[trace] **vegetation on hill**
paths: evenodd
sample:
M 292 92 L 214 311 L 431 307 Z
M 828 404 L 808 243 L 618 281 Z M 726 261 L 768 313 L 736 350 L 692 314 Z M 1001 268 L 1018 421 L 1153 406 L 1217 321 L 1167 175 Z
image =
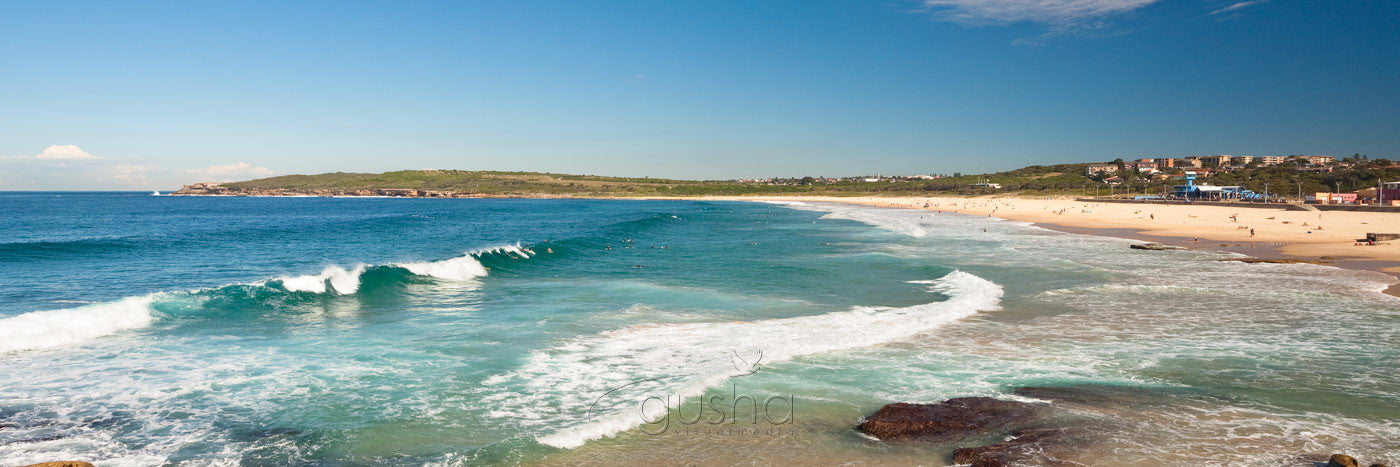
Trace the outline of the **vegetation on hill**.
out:
M 229 188 L 243 190 L 285 190 L 289 191 L 405 189 L 426 190 L 497 196 L 567 196 L 590 197 L 735 195 L 804 195 L 850 196 L 865 195 L 913 196 L 926 194 L 967 195 L 1006 193 L 1028 196 L 1093 194 L 1124 193 L 1162 193 L 1181 181 L 1128 175 L 1120 185 L 1110 188 L 1104 181 L 1106 174 L 1086 175 L 1086 163 L 1026 167 L 1003 172 L 924 179 L 903 178 L 871 182 L 858 178 L 832 179 L 807 177 L 764 181 L 704 181 L 519 172 L 441 170 L 422 170 L 379 173 L 331 173 L 315 175 L 291 175 L 222 184 Z M 1221 185 L 1242 185 L 1252 190 L 1293 195 L 1300 189 L 1304 193 L 1340 189 L 1346 191 L 1375 186 L 1378 180 L 1400 181 L 1400 168 L 1385 160 L 1357 160 L 1333 167 L 1331 172 L 1311 170 L 1291 162 L 1265 167 L 1253 166 L 1217 172 L 1197 182 Z M 998 184 L 1001 188 L 975 187 L 982 183 Z

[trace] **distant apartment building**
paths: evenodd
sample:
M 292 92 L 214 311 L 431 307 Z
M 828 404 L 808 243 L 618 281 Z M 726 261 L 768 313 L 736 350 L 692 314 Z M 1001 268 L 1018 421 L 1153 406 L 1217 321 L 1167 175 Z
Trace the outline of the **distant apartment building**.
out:
M 1126 166 L 1131 168 L 1140 173 L 1146 174 L 1150 174 L 1159 172 L 1156 162 L 1152 159 L 1141 159 L 1126 164 Z
M 1175 167 L 1182 168 L 1201 168 L 1203 165 L 1202 159 L 1198 157 L 1189 157 L 1181 159 L 1175 160 Z
M 1255 158 L 1254 156 L 1231 156 L 1231 162 L 1238 165 L 1242 166 L 1247 165 L 1253 162 Z
M 1289 158 L 1286 156 L 1265 156 L 1257 158 L 1261 165 L 1276 165 L 1284 162 Z
M 1229 155 L 1214 155 L 1212 156 L 1204 156 L 1199 159 L 1206 164 L 1221 167 L 1225 167 L 1230 165 L 1233 157 Z
M 1155 160 L 1156 168 L 1160 170 L 1164 170 L 1175 167 L 1176 159 L 1170 158 L 1160 158 Z
M 1089 164 L 1086 169 L 1086 175 L 1092 175 L 1102 173 L 1109 173 L 1109 174 L 1117 172 L 1119 168 L 1117 164 L 1113 163 L 1109 163 L 1105 164 Z
M 1331 156 L 1321 155 L 1316 155 L 1314 156 L 1306 156 L 1306 158 L 1310 164 L 1317 165 L 1327 165 L 1332 163 L 1335 161 L 1335 157 Z

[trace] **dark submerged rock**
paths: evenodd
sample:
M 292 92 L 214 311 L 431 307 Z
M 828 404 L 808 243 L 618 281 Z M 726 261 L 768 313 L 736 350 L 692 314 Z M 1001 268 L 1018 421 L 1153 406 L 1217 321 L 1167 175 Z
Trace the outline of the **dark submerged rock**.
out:
M 1163 244 L 1154 242 L 1139 244 L 1133 244 L 1129 247 L 1133 249 L 1161 251 L 1168 250 L 1184 250 L 1184 247 Z
M 1029 386 L 1014 388 L 1013 393 L 1019 396 L 1035 399 L 1082 406 L 1124 408 L 1161 404 L 1165 398 L 1170 398 L 1171 394 L 1152 389 L 1102 384 L 1080 384 L 1064 386 Z
M 953 461 L 957 464 L 966 464 L 976 467 L 996 467 L 1016 465 L 1041 465 L 1045 466 L 1078 465 L 1071 462 L 1059 460 L 1061 456 L 1071 453 L 1083 441 L 1067 428 L 1041 428 L 1020 430 L 1016 431 L 1012 439 L 999 443 L 977 447 L 956 449 L 953 454 Z
M 1035 404 L 984 397 L 953 398 L 937 404 L 894 403 L 886 405 L 870 416 L 858 426 L 858 430 L 884 440 L 918 439 L 925 440 L 951 440 L 987 434 L 994 431 L 1007 429 L 1014 425 L 1025 423 L 1039 414 L 1041 408 Z

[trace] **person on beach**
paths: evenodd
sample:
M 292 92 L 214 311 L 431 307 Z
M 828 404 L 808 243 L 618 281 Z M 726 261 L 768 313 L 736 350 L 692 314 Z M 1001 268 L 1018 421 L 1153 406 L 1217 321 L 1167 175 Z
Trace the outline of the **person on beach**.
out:
M 1251 228 L 1250 231 L 1250 237 L 1254 237 L 1255 235 L 1255 230 Z

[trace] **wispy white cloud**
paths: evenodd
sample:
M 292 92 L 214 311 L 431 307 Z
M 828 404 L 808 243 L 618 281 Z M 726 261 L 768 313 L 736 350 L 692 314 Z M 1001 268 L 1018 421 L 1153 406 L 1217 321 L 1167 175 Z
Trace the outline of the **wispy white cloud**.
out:
M 1245 8 L 1262 3 L 1265 0 L 1253 0 L 1247 1 L 1237 2 L 1211 12 L 1210 15 L 1215 15 L 1223 13 L 1233 12 Z
M 172 189 L 185 184 L 204 181 L 228 181 L 263 177 L 276 173 L 270 169 L 243 162 L 188 169 L 164 166 L 145 158 L 133 157 L 110 158 L 93 156 L 72 145 L 71 150 L 49 148 L 47 157 L 29 156 L 0 157 L 0 174 L 5 175 L 0 181 L 0 190 L 70 190 L 115 189 L 119 190 L 138 189 Z
M 51 145 L 42 152 L 34 157 L 38 159 L 57 160 L 69 160 L 96 159 L 96 157 L 84 151 L 75 145 Z
M 219 165 L 187 170 L 186 172 L 201 181 L 218 182 L 269 176 L 276 173 L 270 169 L 253 165 L 245 162 L 238 162 L 233 164 Z
M 121 185 L 144 188 L 152 186 L 151 177 L 153 173 L 158 171 L 158 167 L 154 165 L 128 165 L 125 164 L 112 166 L 108 171 L 112 180 Z
M 1159 0 L 922 0 L 923 9 L 944 20 L 972 24 L 989 24 L 1023 22 L 1034 22 L 1062 28 L 1132 11 L 1155 3 Z

